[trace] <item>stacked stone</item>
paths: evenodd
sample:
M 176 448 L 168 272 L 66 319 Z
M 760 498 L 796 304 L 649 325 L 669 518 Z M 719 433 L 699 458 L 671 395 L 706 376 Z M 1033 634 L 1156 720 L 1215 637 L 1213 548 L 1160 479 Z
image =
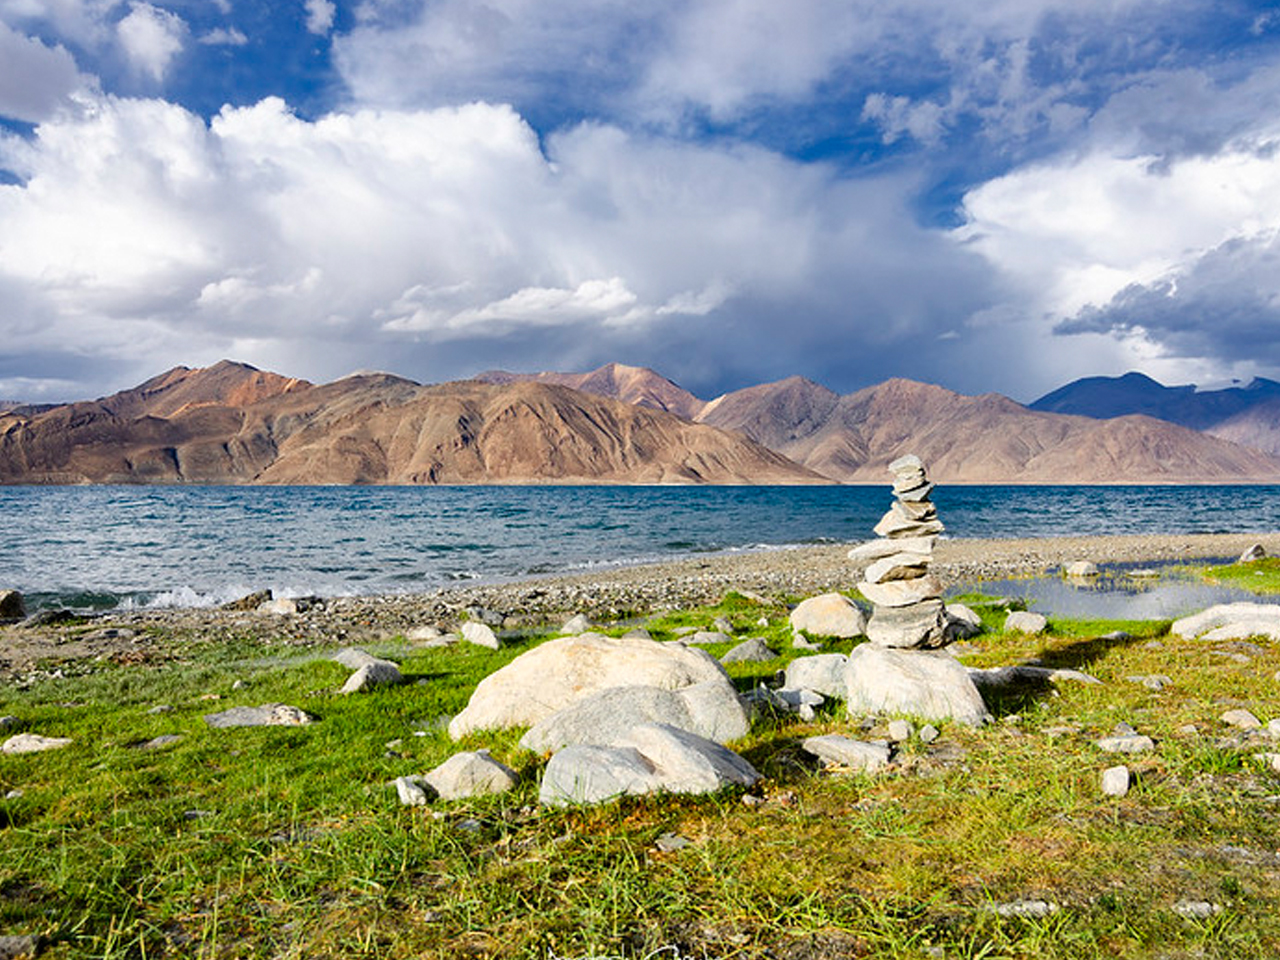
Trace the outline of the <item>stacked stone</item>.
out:
M 929 497 L 934 485 L 929 482 L 923 463 L 915 455 L 907 455 L 891 463 L 888 468 L 894 475 L 893 491 L 896 501 L 873 530 L 897 551 L 877 560 L 868 567 L 858 589 L 875 607 L 865 631 L 869 640 L 878 646 L 904 648 L 934 648 L 943 646 L 949 641 L 941 583 L 928 570 L 937 536 L 944 528 Z

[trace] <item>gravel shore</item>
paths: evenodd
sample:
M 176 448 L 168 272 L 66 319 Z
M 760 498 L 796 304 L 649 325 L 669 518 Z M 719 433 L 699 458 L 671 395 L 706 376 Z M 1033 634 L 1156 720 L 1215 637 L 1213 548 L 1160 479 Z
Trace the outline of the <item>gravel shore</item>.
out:
M 0 627 L 0 678 L 28 675 L 38 665 L 137 657 L 166 637 L 179 641 L 213 641 L 231 635 L 258 635 L 305 645 L 378 642 L 426 625 L 452 630 L 462 618 L 479 617 L 507 630 L 554 625 L 581 611 L 599 623 L 716 602 L 732 589 L 776 604 L 830 590 L 848 589 L 858 582 L 861 566 L 848 559 L 849 544 L 766 551 L 704 555 L 665 563 L 607 567 L 584 573 L 446 589 L 430 593 L 322 599 L 295 615 L 281 616 L 222 609 L 151 610 L 105 614 L 86 624 Z M 1234 559 L 1254 543 L 1261 543 L 1270 555 L 1280 554 L 1280 533 L 1257 534 L 1171 535 L 939 541 L 932 570 L 949 589 L 998 578 L 1049 573 L 1072 560 L 1090 560 L 1100 564 L 1150 564 L 1211 559 Z

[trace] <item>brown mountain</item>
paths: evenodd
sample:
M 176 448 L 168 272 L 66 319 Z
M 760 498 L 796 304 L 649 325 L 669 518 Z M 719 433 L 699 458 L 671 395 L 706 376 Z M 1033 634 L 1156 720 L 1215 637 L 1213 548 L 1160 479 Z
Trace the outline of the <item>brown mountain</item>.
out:
M 587 373 L 567 373 L 545 372 L 533 374 L 523 374 L 504 371 L 489 371 L 478 375 L 476 379 L 486 382 L 504 384 L 519 382 L 534 382 L 554 384 L 636 405 L 669 412 L 688 420 L 693 420 L 706 403 L 702 400 L 650 369 L 611 363 Z
M 1280 398 L 1273 398 L 1255 404 L 1207 428 L 1205 432 L 1224 440 L 1256 448 L 1274 455 L 1280 455 Z
M 1128 416 L 1105 420 L 1033 411 L 1001 395 L 966 396 L 935 386 L 897 378 L 840 398 L 810 383 L 794 378 L 729 394 L 707 405 L 700 421 L 739 430 L 817 472 L 845 482 L 884 482 L 887 464 L 906 451 L 924 458 L 934 479 L 953 482 L 1084 483 L 1274 481 L 1280 479 L 1280 459 L 1150 417 Z
M 825 479 L 736 434 L 686 421 L 670 414 L 543 383 L 486 384 L 472 381 L 429 387 L 384 374 L 354 376 L 320 386 L 263 373 L 243 365 L 223 363 L 203 370 L 176 369 L 130 390 L 96 401 L 66 405 L 33 416 L 0 414 L 0 483 L 162 482 L 235 483 L 513 483 L 546 482 L 821 483 Z

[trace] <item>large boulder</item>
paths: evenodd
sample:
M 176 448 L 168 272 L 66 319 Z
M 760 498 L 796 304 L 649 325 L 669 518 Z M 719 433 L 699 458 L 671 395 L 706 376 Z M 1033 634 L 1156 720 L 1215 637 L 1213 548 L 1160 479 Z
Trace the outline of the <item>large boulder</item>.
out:
M 351 675 L 340 690 L 342 694 L 361 692 L 380 686 L 398 685 L 405 681 L 396 664 L 390 661 L 377 659 L 360 667 Z
M 803 600 L 790 614 L 790 623 L 793 629 L 814 636 L 849 638 L 864 636 L 866 629 L 866 618 L 861 609 L 849 598 L 837 593 L 829 593 Z
M 797 657 L 786 666 L 784 687 L 792 689 L 809 690 L 820 694 L 824 697 L 844 698 L 846 694 L 845 673 L 848 659 L 846 655 L 837 653 Z
M 536 723 L 519 742 L 522 747 L 539 753 L 554 752 L 573 744 L 606 744 L 626 735 L 634 727 L 648 723 L 663 723 L 719 743 L 725 743 L 745 736 L 749 728 L 747 715 L 732 683 L 722 677 L 676 690 L 647 686 L 615 687 L 601 690 L 564 708 Z
M 467 621 L 462 624 L 460 630 L 462 639 L 468 643 L 494 650 L 500 649 L 500 643 L 494 631 L 488 624 L 478 621 Z
M 708 681 L 728 678 L 722 666 L 706 651 L 676 643 L 665 644 L 638 637 L 611 638 L 591 633 L 551 640 L 524 653 L 480 682 L 465 709 L 449 723 L 449 734 L 456 740 L 476 730 L 531 726 L 558 711 L 601 690 L 621 686 L 654 686 L 672 691 Z
M 1266 637 L 1273 640 L 1280 640 L 1280 604 L 1245 602 L 1215 605 L 1199 613 L 1179 619 L 1171 625 L 1170 635 L 1184 639 L 1200 638 L 1213 642 L 1231 639 L 1244 639 L 1250 637 Z
M 609 745 L 578 745 L 567 747 L 553 756 L 547 765 L 540 791 L 540 801 L 546 805 L 561 806 L 577 803 L 599 803 L 627 794 L 644 794 L 662 791 L 674 793 L 708 793 L 732 785 L 751 786 L 760 776 L 749 763 L 719 744 L 667 725 L 645 723 Z
M 889 606 L 877 607 L 867 626 L 867 636 L 871 643 L 879 646 L 899 648 L 934 647 L 945 645 L 950 639 L 943 600 L 933 597 L 905 606 Z
M 977 726 L 984 722 L 987 715 L 986 707 L 966 668 L 948 654 L 928 651 L 905 650 L 864 644 L 855 648 L 850 655 L 846 669 L 846 699 L 850 715 L 902 713 L 930 720 L 950 719 Z

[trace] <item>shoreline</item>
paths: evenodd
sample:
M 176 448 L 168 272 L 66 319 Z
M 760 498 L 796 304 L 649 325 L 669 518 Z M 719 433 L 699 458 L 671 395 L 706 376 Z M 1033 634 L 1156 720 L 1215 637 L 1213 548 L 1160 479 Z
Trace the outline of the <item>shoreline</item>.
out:
M 446 618 L 473 607 L 504 614 L 511 628 L 545 623 L 548 615 L 593 612 L 582 605 L 617 608 L 620 603 L 636 613 L 713 603 L 732 590 L 774 600 L 854 587 L 867 563 L 848 559 L 849 550 L 863 541 L 700 553 L 673 559 L 611 562 L 592 569 L 556 572 L 442 586 L 419 592 L 358 594 L 310 597 L 313 607 L 346 612 L 362 619 L 379 619 L 412 610 L 420 617 Z M 1269 556 L 1280 556 L 1280 531 L 1267 533 L 1090 535 L 1054 537 L 939 539 L 930 569 L 949 589 L 986 580 L 1050 574 L 1070 561 L 1090 560 L 1098 564 L 1168 564 L 1183 560 L 1233 560 L 1252 545 L 1261 544 Z M 253 612 L 235 608 L 234 602 L 217 606 L 138 607 L 97 611 L 89 619 L 99 621 L 243 618 Z

